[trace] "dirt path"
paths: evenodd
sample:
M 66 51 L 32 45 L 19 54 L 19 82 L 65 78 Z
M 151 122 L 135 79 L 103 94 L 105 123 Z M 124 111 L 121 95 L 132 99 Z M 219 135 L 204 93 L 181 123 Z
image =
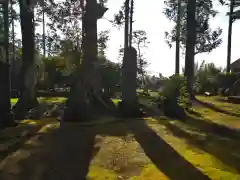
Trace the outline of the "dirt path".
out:
M 106 125 L 101 125 L 94 127 L 82 127 L 75 124 L 61 125 L 58 129 L 56 124 L 49 125 L 41 130 L 37 135 L 27 142 L 21 149 L 9 156 L 0 163 L 0 180 L 82 180 L 86 179 L 93 180 L 101 180 L 105 179 L 114 180 L 186 180 L 190 179 L 199 180 L 215 179 L 206 175 L 205 169 L 201 169 L 207 161 L 208 167 L 213 165 L 212 161 L 216 161 L 212 156 L 199 150 L 195 152 L 195 156 L 199 158 L 203 158 L 205 162 L 197 161 L 194 162 L 185 155 L 194 156 L 190 152 L 186 152 L 189 148 L 184 141 L 178 139 L 170 134 L 163 125 L 149 126 L 142 120 L 128 120 L 124 122 Z M 217 173 L 221 167 L 215 166 Z M 216 171 L 211 168 L 211 172 Z M 231 176 L 226 176 L 227 180 Z

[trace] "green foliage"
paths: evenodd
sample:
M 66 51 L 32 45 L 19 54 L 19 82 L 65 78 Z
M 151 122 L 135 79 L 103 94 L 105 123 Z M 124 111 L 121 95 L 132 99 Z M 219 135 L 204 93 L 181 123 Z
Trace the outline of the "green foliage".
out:
M 229 73 L 224 73 L 221 68 L 216 67 L 213 63 L 205 64 L 205 62 L 203 62 L 199 68 L 197 64 L 196 63 L 195 73 L 194 92 L 197 94 L 204 94 L 204 92 L 209 92 L 215 96 L 218 92 L 222 95 L 226 95 L 225 92 L 228 89 L 232 90 L 235 92 L 239 92 L 237 84 L 235 87 L 234 83 L 239 79 L 239 74 Z
M 197 54 L 199 53 L 210 52 L 214 49 L 218 47 L 222 43 L 222 39 L 220 37 L 222 33 L 222 29 L 218 28 L 214 30 L 211 29 L 209 23 L 209 19 L 215 17 L 217 13 L 217 11 L 213 9 L 213 4 L 212 0 L 208 0 L 204 1 L 200 0 L 197 0 L 196 15 L 197 22 L 196 33 L 196 40 L 195 53 Z M 165 0 L 165 8 L 163 13 L 165 14 L 168 19 L 172 21 L 176 24 L 174 28 L 169 32 L 165 32 L 165 37 L 167 44 L 172 48 L 172 44 L 176 41 L 176 37 L 177 15 L 177 9 L 178 9 L 176 0 Z M 186 45 L 186 28 L 187 10 L 186 5 L 187 7 L 187 2 L 188 1 L 184 0 L 182 2 L 181 10 L 180 35 L 181 48 L 185 49 Z
M 99 55 L 105 56 L 105 51 L 107 48 L 107 43 L 109 39 L 109 33 L 110 31 L 108 30 L 104 30 L 106 31 L 100 31 L 102 32 L 98 33 L 98 47 Z
M 102 77 L 102 84 L 105 90 L 108 90 L 108 94 L 109 93 L 113 94 L 116 90 L 120 84 L 121 72 L 120 64 L 114 63 L 102 57 L 102 59 L 99 59 L 99 64 L 97 68 L 99 71 Z
M 118 27 L 120 27 L 124 24 L 125 20 L 125 16 L 124 14 L 125 8 L 125 2 L 121 7 L 118 13 L 116 14 L 114 14 L 113 26 L 114 25 Z
M 147 68 L 149 64 L 145 58 L 143 52 L 142 52 L 146 47 L 147 49 L 148 40 L 147 33 L 143 30 L 135 30 L 137 31 L 133 31 L 132 42 L 133 46 L 137 49 L 137 69 L 138 81 L 142 84 L 144 84 L 144 78 L 146 75 L 146 68 Z
M 63 73 L 65 69 L 65 65 L 64 60 L 62 57 L 55 56 L 57 57 L 51 58 L 45 58 L 43 59 L 44 67 L 44 73 L 42 73 L 42 77 L 43 76 L 40 82 L 38 83 L 44 87 L 46 87 L 54 89 L 54 85 L 57 84 L 61 84 L 63 81 Z
M 147 35 L 146 31 L 142 30 L 134 30 L 132 36 L 132 45 L 137 51 L 137 79 L 138 85 L 142 85 L 145 83 L 144 81 L 146 74 L 147 74 L 146 69 L 147 68 L 149 64 L 147 60 L 144 56 L 143 50 L 148 47 L 146 46 L 149 44 Z M 124 53 L 124 48 L 121 48 L 120 46 L 118 59 L 121 61 L 122 61 Z
M 221 72 L 221 69 L 215 66 L 213 63 L 205 64 L 205 62 L 203 62 L 199 68 L 198 66 L 195 70 L 195 78 L 194 89 L 195 93 L 200 94 L 202 94 L 207 91 L 213 94 L 216 94 L 218 90 L 218 86 L 219 80 L 218 82 L 218 77 Z
M 218 75 L 217 80 L 218 84 L 218 88 L 220 89 L 219 93 L 224 96 L 229 95 L 239 95 L 240 91 L 240 74 L 230 73 L 222 73 Z
M 185 77 L 176 75 L 172 75 L 166 83 L 161 93 L 165 99 L 167 98 L 176 101 L 178 105 L 184 108 L 188 107 L 186 106 L 188 98 L 187 88 L 186 88 L 187 86 Z
M 183 118 L 185 115 L 185 109 L 189 108 L 188 107 L 188 98 L 189 96 L 187 92 L 187 85 L 185 77 L 176 75 L 172 75 L 166 82 L 165 85 L 162 90 L 159 94 L 158 101 L 160 106 L 163 110 L 166 115 L 169 116 L 176 118 Z
M 217 78 L 218 78 L 218 80 L 219 88 L 223 88 L 226 89 L 231 87 L 231 86 L 240 76 L 239 74 L 229 73 L 222 73 L 220 74 L 219 74 Z

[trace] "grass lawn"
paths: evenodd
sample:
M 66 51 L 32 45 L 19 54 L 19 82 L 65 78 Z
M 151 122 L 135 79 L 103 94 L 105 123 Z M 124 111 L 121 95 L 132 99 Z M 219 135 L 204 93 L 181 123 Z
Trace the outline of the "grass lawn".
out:
M 41 102 L 56 103 L 60 103 L 66 100 L 66 98 L 64 97 L 46 97 L 48 98 L 44 97 L 38 97 L 38 101 Z M 12 105 L 16 104 L 18 100 L 18 98 L 11 98 L 11 101 Z
M 185 121 L 172 120 L 163 116 L 159 117 L 152 117 L 141 119 L 123 119 L 103 118 L 95 121 L 100 125 L 94 126 L 89 125 L 83 126 L 76 124 L 63 124 L 59 127 L 58 121 L 49 121 L 49 125 L 41 129 L 39 133 L 24 144 L 21 149 L 9 156 L 0 163 L 0 179 L 9 180 L 16 180 L 47 179 L 47 174 L 43 174 L 43 172 L 53 173 L 50 179 L 57 180 L 61 177 L 68 176 L 64 179 L 74 179 L 74 174 L 78 177 L 85 177 L 89 180 L 180 180 L 236 180 L 240 179 L 240 142 L 238 138 L 231 137 L 216 130 L 224 124 L 226 127 L 240 129 L 237 125 L 240 119 L 230 115 L 214 111 L 202 106 L 198 106 L 193 109 L 197 113 Z M 234 104 L 225 104 L 225 105 L 237 111 Z M 71 165 L 78 165 L 78 169 L 71 168 Z M 114 123 L 102 124 L 115 120 L 119 120 Z M 214 99 L 210 102 L 217 106 L 217 103 Z M 52 158 L 59 153 L 63 155 Z M 113 103 L 119 103 L 115 99 Z M 55 171 L 51 171 L 54 167 Z
M 217 96 L 209 97 L 201 96 L 197 96 L 198 99 L 204 102 L 210 103 L 214 105 L 216 107 L 222 110 L 226 110 L 224 111 L 237 114 L 239 114 L 240 117 L 240 105 L 238 104 L 229 103 L 225 100 L 227 100 L 227 98 Z
M 240 128 L 240 106 L 239 104 L 235 104 L 224 102 L 224 98 L 220 97 L 211 97 L 197 96 L 197 100 L 198 99 L 203 102 L 213 105 L 213 108 L 205 107 L 204 106 L 196 107 L 195 108 L 204 118 L 214 122 L 218 123 L 234 128 Z M 223 111 L 222 113 L 218 113 L 215 111 L 220 111 L 218 110 Z

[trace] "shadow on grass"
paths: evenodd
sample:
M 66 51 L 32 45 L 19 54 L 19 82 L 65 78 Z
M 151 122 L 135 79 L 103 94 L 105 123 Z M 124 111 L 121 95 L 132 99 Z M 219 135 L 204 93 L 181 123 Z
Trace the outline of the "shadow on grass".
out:
M 240 137 L 240 130 L 238 129 L 228 127 L 224 125 L 221 125 L 217 123 L 212 122 L 212 120 L 204 119 L 205 118 L 200 118 L 192 116 L 188 116 L 186 120 L 182 121 L 183 122 L 187 125 L 188 125 L 206 133 L 209 133 L 214 134 L 218 136 L 233 139 L 239 139 Z
M 240 102 L 232 101 L 225 97 L 219 97 L 215 99 L 217 100 L 215 101 L 221 102 L 235 104 L 240 104 Z
M 201 118 L 203 117 L 200 113 L 193 110 L 194 109 L 190 109 L 186 111 L 188 112 L 187 113 L 190 115 Z
M 96 146 L 97 135 L 118 136 L 126 136 L 130 131 L 134 134 L 136 139 L 144 150 L 146 154 L 156 166 L 156 167 L 172 180 L 184 180 L 190 178 L 196 180 L 209 180 L 209 178 L 196 168 L 180 155 L 169 145 L 162 139 L 149 127 L 145 123 L 145 121 L 140 119 L 131 121 L 130 119 L 125 121 L 125 123 L 117 123 L 113 126 L 107 125 L 99 125 L 96 127 L 83 127 L 76 123 L 62 123 L 59 128 L 40 133 L 33 137 L 32 143 L 26 143 L 18 153 L 14 154 L 0 164 L 0 180 L 31 180 L 35 179 L 42 180 L 69 180 L 71 179 L 82 180 L 86 179 L 90 163 L 93 157 L 97 154 L 100 149 L 100 146 Z M 174 132 L 176 136 L 187 138 L 192 143 L 200 147 L 206 151 L 214 154 L 221 159 L 221 158 L 227 162 L 228 158 L 224 159 L 221 155 L 232 152 L 231 159 L 235 156 L 233 151 L 230 151 L 230 141 L 223 141 L 219 139 L 213 141 L 214 136 L 209 136 L 205 143 L 212 143 L 214 148 L 211 145 L 208 150 L 203 144 L 197 143 L 193 140 L 197 137 L 188 136 L 170 124 L 167 124 L 168 128 Z M 223 143 L 228 147 L 227 143 L 229 143 L 229 149 L 219 154 L 219 150 Z M 235 157 L 235 160 L 227 163 L 232 163 L 233 168 L 237 166 L 237 159 L 239 162 L 239 157 Z
M 32 127 L 32 125 L 25 124 L 23 125 L 19 125 L 19 127 L 16 127 L 16 131 L 22 130 L 20 131 L 24 132 L 22 134 L 25 132 L 27 132 L 29 133 L 24 134 L 24 135 L 19 134 L 18 136 L 14 137 L 9 137 L 5 139 L 2 140 L 4 141 L 0 141 L 3 145 L 4 147 L 4 143 L 8 143 L 6 142 L 11 141 L 15 140 L 17 142 L 15 142 L 10 145 L 7 146 L 9 147 L 5 149 L 0 151 L 0 161 L 1 161 L 9 155 L 14 152 L 21 148 L 23 146 L 24 142 L 36 134 L 32 132 L 37 132 L 42 126 L 43 125 L 38 125 L 34 127 Z M 32 133 L 30 133 L 28 131 L 28 129 L 26 128 L 32 128 L 30 132 Z
M 139 120 L 138 123 L 129 123 L 129 127 L 133 133 L 135 137 L 135 138 L 144 150 L 146 154 L 156 166 L 159 170 L 163 172 L 169 179 L 174 180 L 182 180 L 189 179 L 190 176 L 192 178 L 190 179 L 199 180 L 210 180 L 208 176 L 204 175 L 202 172 L 197 169 L 185 159 L 180 155 L 169 145 L 162 139 L 149 127 L 145 124 L 144 120 Z
M 0 165 L 0 180 L 31 180 L 35 179 L 42 180 L 69 180 L 71 179 L 82 180 L 86 179 L 90 163 L 93 157 L 97 154 L 100 149 L 100 146 L 96 146 L 96 141 L 102 141 L 96 138 L 96 134 L 115 136 L 123 136 L 127 134 L 127 127 L 122 127 L 118 126 L 118 129 L 106 128 L 102 125 L 100 125 L 96 128 L 90 128 L 82 127 L 76 123 L 62 123 L 59 128 L 51 129 L 46 132 L 37 133 L 31 140 L 30 142 L 26 144 L 17 152 L 6 158 Z
M 239 117 L 240 117 L 240 114 L 227 111 L 222 109 L 218 107 L 213 104 L 206 102 L 196 99 L 195 100 L 196 102 L 216 112 L 217 112 L 232 116 Z
M 165 126 L 177 137 L 183 138 L 187 140 L 187 142 L 197 147 L 214 156 L 224 163 L 235 169 L 240 173 L 240 147 L 239 138 L 235 139 L 231 138 L 232 136 L 236 137 L 236 136 L 240 137 L 239 132 L 233 131 L 225 127 L 211 123 L 210 123 L 205 120 L 201 120 L 194 118 L 192 118 L 180 123 L 188 125 L 192 131 L 187 130 L 181 126 L 178 126 L 177 123 L 164 122 L 164 123 Z M 200 134 L 204 134 L 204 136 Z M 160 121 L 158 122 L 163 123 Z

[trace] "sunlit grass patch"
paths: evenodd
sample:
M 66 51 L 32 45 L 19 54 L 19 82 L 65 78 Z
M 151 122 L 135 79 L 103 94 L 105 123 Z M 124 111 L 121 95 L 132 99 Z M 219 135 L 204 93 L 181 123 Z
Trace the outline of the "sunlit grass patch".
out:
M 197 96 L 197 99 L 204 102 L 212 104 L 216 107 L 223 110 L 227 111 L 231 113 L 235 113 L 240 115 L 240 105 L 238 104 L 229 103 L 226 101 L 224 101 L 225 97 L 215 96 L 209 97 L 201 96 Z
M 222 113 L 219 113 L 207 108 L 203 107 L 195 107 L 194 110 L 199 113 L 202 117 L 211 122 L 212 122 L 224 125 L 228 127 L 235 128 L 240 128 L 240 117 L 238 117 Z
M 218 113 L 214 111 L 207 108 L 195 108 L 195 111 L 199 113 L 202 117 L 198 117 L 199 119 L 203 118 L 208 121 L 211 122 L 216 123 L 232 128 L 240 128 L 240 118 L 235 116 L 228 115 L 223 113 Z
M 159 92 L 155 91 L 149 91 L 151 97 L 157 97 L 159 94 Z
M 39 102 L 56 103 L 62 103 L 63 102 L 68 98 L 64 97 L 39 97 L 37 98 Z M 18 100 L 18 98 L 11 98 L 11 101 L 12 105 L 16 104 Z
M 0 150 L 4 150 L 8 148 L 8 146 L 13 145 L 13 144 L 23 140 L 28 137 L 29 137 L 35 133 L 43 126 L 47 124 L 53 124 L 58 122 L 54 119 L 44 119 L 42 120 L 24 120 L 19 123 L 20 124 L 15 127 L 10 127 L 0 131 L 0 140 L 1 146 Z
M 40 102 L 57 103 L 62 103 L 63 102 L 68 98 L 64 97 L 40 97 L 38 98 Z
M 221 112 L 216 111 L 218 110 L 213 109 L 210 107 L 198 106 L 194 107 L 194 110 L 198 113 L 204 118 L 209 121 L 211 121 L 217 123 L 233 128 L 240 128 L 240 105 L 238 104 L 234 104 L 226 102 L 219 100 L 220 99 L 224 100 L 224 97 L 215 96 L 211 97 L 197 96 L 197 99 L 203 102 L 208 103 L 211 105 L 212 105 L 221 111 Z
M 118 176 L 117 175 L 114 171 L 103 168 L 99 166 L 96 166 L 92 165 L 91 167 L 90 165 L 89 171 L 87 176 L 87 180 L 118 180 Z
M 231 179 L 236 180 L 234 179 L 240 178 L 240 175 L 236 169 L 227 164 L 221 161 L 224 159 L 218 159 L 218 157 L 225 158 L 229 157 L 233 151 L 237 151 L 237 149 L 234 150 L 227 146 L 227 144 L 224 146 L 221 145 L 221 141 L 215 140 L 211 138 L 211 142 L 206 139 L 206 135 L 202 132 L 198 132 L 193 128 L 177 121 L 166 122 L 166 120 L 156 120 L 156 124 L 152 123 L 148 125 L 153 128 L 161 138 L 162 138 L 170 145 L 183 157 L 211 179 L 216 180 L 220 179 L 227 180 Z M 231 143 L 236 144 L 236 140 Z M 169 127 L 167 123 L 171 124 Z M 240 154 L 240 148 L 238 152 Z M 215 152 L 217 155 L 219 156 L 215 156 Z M 232 162 L 233 165 L 236 162 Z M 204 147 L 206 149 L 201 149 Z M 159 121 L 161 125 L 159 125 Z M 214 154 L 210 153 L 214 152 Z
M 140 175 L 138 176 L 131 177 L 129 180 L 169 180 L 169 179 L 165 174 L 160 171 L 159 170 L 154 164 L 148 164 L 150 165 L 145 165 L 142 170 Z

